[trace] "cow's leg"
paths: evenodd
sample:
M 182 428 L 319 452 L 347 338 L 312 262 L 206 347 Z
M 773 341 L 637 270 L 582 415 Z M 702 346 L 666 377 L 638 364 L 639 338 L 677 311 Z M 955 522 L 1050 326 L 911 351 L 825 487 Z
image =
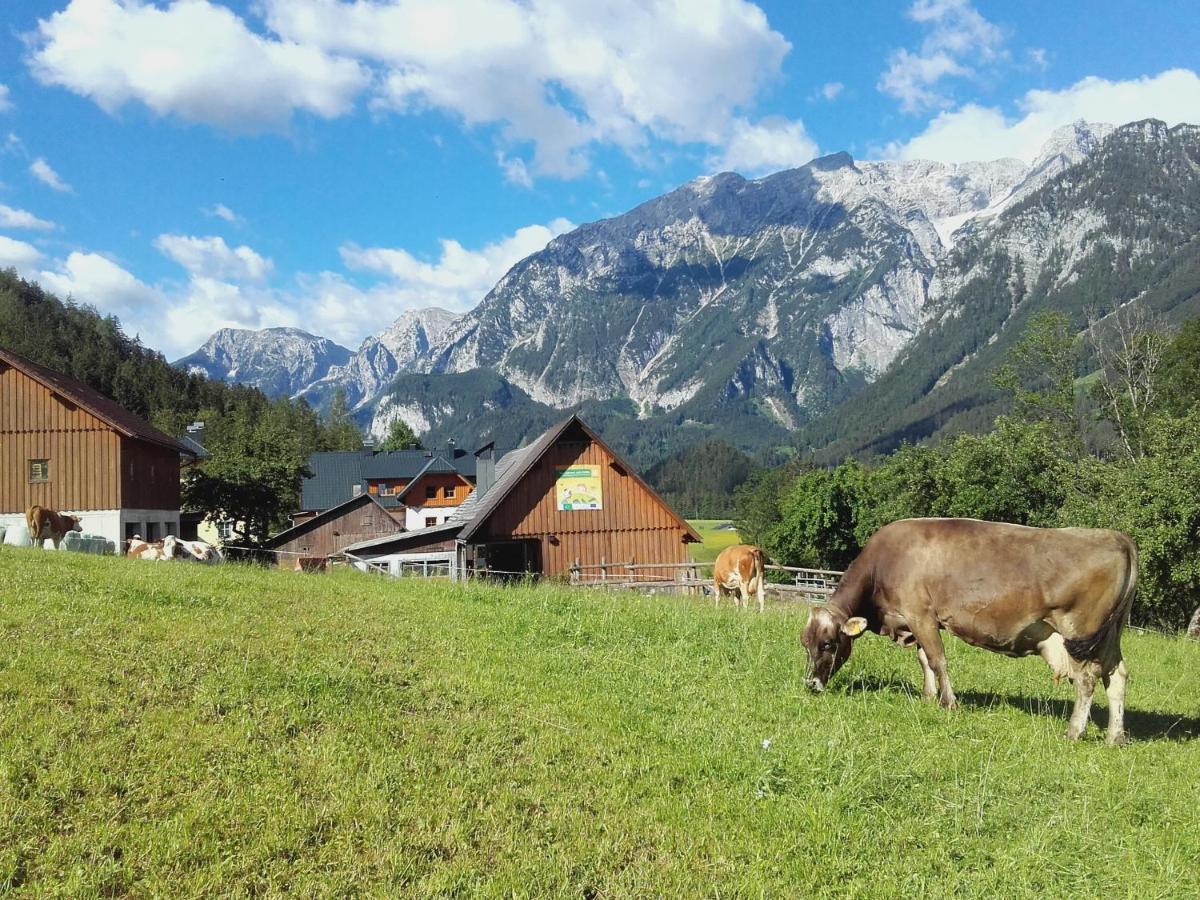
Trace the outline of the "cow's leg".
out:
M 928 656 L 923 648 L 918 646 L 917 653 L 923 672 L 923 697 L 926 699 L 934 699 L 937 695 L 937 678 L 933 669 L 930 664 Z
M 722 587 L 719 582 L 714 582 L 714 609 L 718 609 L 723 593 Z
M 749 607 L 749 593 L 747 585 L 744 580 L 739 580 L 737 589 L 738 605 L 738 609 L 744 609 Z
M 760 614 L 764 612 L 765 608 L 764 582 L 764 578 L 761 573 L 756 580 L 756 591 L 759 610 Z
M 1071 715 L 1066 735 L 1068 739 L 1077 740 L 1083 735 L 1087 728 L 1099 667 L 1097 663 L 1091 662 L 1074 661 L 1072 676 L 1076 689 L 1076 703 Z
M 919 647 L 926 655 L 928 665 L 937 678 L 939 701 L 944 708 L 955 709 L 957 704 L 947 669 L 944 647 L 937 622 L 926 622 L 914 623 L 911 627 Z
M 1128 677 L 1128 671 L 1123 659 L 1119 659 L 1116 666 L 1107 674 L 1103 676 L 1103 682 L 1107 693 L 1109 710 L 1109 719 L 1106 738 L 1106 742 L 1110 745 L 1115 746 L 1123 745 L 1127 740 L 1123 725 L 1124 715 L 1125 689 Z

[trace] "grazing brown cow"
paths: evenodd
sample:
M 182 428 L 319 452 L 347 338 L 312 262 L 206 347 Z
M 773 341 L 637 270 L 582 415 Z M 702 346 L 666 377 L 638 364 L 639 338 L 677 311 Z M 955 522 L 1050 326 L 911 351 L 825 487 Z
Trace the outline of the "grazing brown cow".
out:
M 30 536 L 34 546 L 44 546 L 44 539 L 51 539 L 56 550 L 67 532 L 73 531 L 82 532 L 79 517 L 59 513 L 39 505 L 34 505 L 27 510 L 26 517 Z
M 967 519 L 930 518 L 895 521 L 876 532 L 843 576 L 827 607 L 812 610 L 803 637 L 809 660 L 808 685 L 820 692 L 850 655 L 852 640 L 869 630 L 916 648 L 924 677 L 924 695 L 953 709 L 956 700 L 947 671 L 940 629 L 945 629 L 971 645 L 1012 656 L 1042 655 L 1057 680 L 1068 676 L 1076 686 L 1076 700 L 1066 737 L 1077 740 L 1086 730 L 1096 680 L 1102 679 L 1109 699 L 1108 743 L 1124 743 L 1123 717 L 1127 668 L 1121 656 L 1120 639 L 1137 583 L 1137 552 L 1132 540 L 1120 532 L 1082 528 L 1044 529 Z
M 727 594 L 731 594 L 737 607 L 748 605 L 751 592 L 756 595 L 760 614 L 764 609 L 764 555 L 759 548 L 748 545 L 733 545 L 722 550 L 714 565 L 714 586 L 715 592 L 714 605 L 719 606 L 720 599 Z

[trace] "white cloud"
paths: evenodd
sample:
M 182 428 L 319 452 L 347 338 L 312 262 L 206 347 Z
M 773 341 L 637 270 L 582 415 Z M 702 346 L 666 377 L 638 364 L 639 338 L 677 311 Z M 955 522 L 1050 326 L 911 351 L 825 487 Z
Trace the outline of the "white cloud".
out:
M 514 148 L 532 144 L 527 172 L 569 177 L 586 170 L 590 145 L 607 142 L 634 154 L 651 139 L 723 145 L 737 111 L 751 103 L 763 83 L 779 76 L 780 65 L 791 45 L 771 28 L 762 9 L 744 0 L 616 0 L 603 4 L 549 0 L 449 0 L 435 5 L 412 0 L 385 3 L 368 0 L 265 0 L 270 27 L 287 39 L 372 61 L 384 73 L 374 107 L 402 112 L 434 108 L 461 119 L 466 125 L 499 125 L 501 144 L 510 163 Z M 521 169 L 507 168 L 510 178 L 521 181 Z
M 1145 118 L 1159 118 L 1171 124 L 1200 121 L 1200 76 L 1187 69 L 1172 69 L 1157 75 L 1122 81 L 1111 81 L 1092 76 L 1060 91 L 1031 90 L 1017 103 L 1019 115 L 1009 116 L 997 108 L 972 104 L 938 114 L 921 133 L 907 142 L 890 144 L 883 155 L 898 158 L 923 158 L 951 162 L 1013 157 L 1031 162 L 1054 129 L 1078 120 L 1121 124 Z
M 188 270 L 186 280 L 147 284 L 107 256 L 92 252 L 72 252 L 66 259 L 48 260 L 32 245 L 0 236 L 0 267 L 15 266 L 23 276 L 35 278 L 48 290 L 118 316 L 128 332 L 174 359 L 192 351 L 217 328 L 301 327 L 352 347 L 408 309 L 434 305 L 462 311 L 477 303 L 514 263 L 545 246 L 549 240 L 574 226 L 563 218 L 546 224 L 529 226 L 473 251 L 457 241 L 445 240 L 437 262 L 424 262 L 403 249 L 342 247 L 341 251 L 348 267 L 381 275 L 377 283 L 362 288 L 337 272 L 301 273 L 282 288 L 266 283 L 271 263 L 247 247 L 230 248 L 220 238 L 161 235 L 153 244 Z
M 71 297 L 80 302 L 92 305 L 103 312 L 117 315 L 128 328 L 133 329 L 139 322 L 149 318 L 153 309 L 165 307 L 164 297 L 158 290 L 142 282 L 129 272 L 105 256 L 88 252 L 73 252 L 55 269 L 41 271 L 37 278 L 44 287 L 62 298 Z
M 141 102 L 157 113 L 236 130 L 259 131 L 284 126 L 297 109 L 328 118 L 346 113 L 370 77 L 367 71 L 354 60 L 334 57 L 313 46 L 268 39 L 252 32 L 233 11 L 205 0 L 177 0 L 165 8 L 127 0 L 72 0 L 66 8 L 39 22 L 29 66 L 43 84 L 59 85 L 91 99 L 111 114 L 128 102 Z
M 797 167 L 811 160 L 818 152 L 817 144 L 807 134 L 802 123 L 777 117 L 769 117 L 755 123 L 744 120 L 735 120 L 732 133 L 723 153 L 709 157 L 706 163 L 710 170 L 733 170 L 752 177 L 787 168 Z
M 27 211 L 0 204 L 0 227 L 28 229 L 33 230 L 51 230 L 55 228 L 54 223 L 40 218 Z
M 210 207 L 203 208 L 201 211 L 206 215 L 212 217 L 219 218 L 231 224 L 236 224 L 241 221 L 241 217 L 227 206 L 221 203 L 218 203 Z
M 939 82 L 948 77 L 962 77 L 974 75 L 979 64 L 992 62 L 1004 56 L 1002 31 L 973 8 L 969 0 L 915 0 L 908 12 L 908 17 L 929 29 L 917 52 L 899 48 L 890 55 L 887 68 L 876 83 L 879 90 L 898 99 L 904 112 L 917 112 L 946 105 L 950 100 L 938 89 Z
M 835 100 L 841 95 L 844 90 L 844 84 L 840 82 L 827 82 L 819 90 L 820 95 L 827 101 L 831 102 Z
M 273 263 L 245 245 L 234 248 L 229 246 L 220 236 L 197 237 L 174 234 L 162 234 L 155 239 L 154 246 L 161 252 L 179 264 L 192 275 L 237 281 L 261 281 L 270 274 Z
M 39 263 L 44 255 L 35 247 L 27 243 L 0 235 L 0 269 L 14 268 L 21 275 L 27 277 L 32 274 L 33 267 Z
M 546 225 L 532 225 L 521 228 L 511 235 L 476 250 L 467 250 L 457 240 L 447 239 L 441 240 L 441 254 L 436 262 L 422 261 L 407 250 L 388 248 L 362 248 L 346 245 L 339 249 L 344 262 L 350 269 L 382 273 L 391 280 L 390 287 L 402 301 L 404 308 L 435 305 L 454 310 L 466 310 L 475 305 L 517 261 L 545 247 L 552 238 L 573 228 L 572 222 L 559 218 Z
M 10 111 L 13 107 L 10 90 L 5 84 L 0 84 L 0 113 Z
M 63 180 L 44 158 L 37 157 L 29 168 L 30 173 L 39 181 L 56 191 L 66 193 L 74 192 L 72 187 Z

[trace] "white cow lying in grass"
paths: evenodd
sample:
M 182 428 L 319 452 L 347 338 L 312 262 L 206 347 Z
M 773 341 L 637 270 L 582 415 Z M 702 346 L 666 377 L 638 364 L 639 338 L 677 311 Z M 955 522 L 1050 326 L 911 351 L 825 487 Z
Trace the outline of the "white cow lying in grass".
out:
M 181 560 L 202 562 L 208 564 L 216 564 L 223 561 L 223 556 L 218 549 L 203 541 L 187 541 L 168 534 L 162 541 L 150 543 L 135 535 L 129 542 L 129 548 L 125 556 L 130 558 L 159 561 Z

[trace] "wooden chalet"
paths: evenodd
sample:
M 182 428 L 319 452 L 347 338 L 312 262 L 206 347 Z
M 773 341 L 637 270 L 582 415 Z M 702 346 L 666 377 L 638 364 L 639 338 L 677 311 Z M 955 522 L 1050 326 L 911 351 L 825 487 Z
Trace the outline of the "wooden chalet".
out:
M 568 574 L 573 564 L 595 565 L 603 560 L 645 563 L 686 563 L 689 558 L 687 545 L 702 539 L 645 481 L 575 414 L 525 446 L 492 463 L 490 446 L 477 455 L 476 490 L 442 525 L 376 538 L 345 547 L 346 554 L 359 564 L 385 566 L 396 572 L 412 568 L 455 576 L 465 568 L 502 573 L 530 573 L 549 576 Z
M 84 533 L 100 535 L 118 545 L 136 533 L 151 541 L 178 532 L 180 519 L 180 460 L 195 457 L 192 450 L 85 384 L 0 347 L 0 525 L 23 524 L 26 510 L 36 504 L 80 517 Z
M 298 557 L 329 557 L 350 544 L 401 532 L 404 525 L 371 494 L 363 493 L 327 510 L 297 522 L 294 526 L 274 536 L 264 544 L 264 549 L 275 551 L 278 565 L 282 568 L 293 568 Z

